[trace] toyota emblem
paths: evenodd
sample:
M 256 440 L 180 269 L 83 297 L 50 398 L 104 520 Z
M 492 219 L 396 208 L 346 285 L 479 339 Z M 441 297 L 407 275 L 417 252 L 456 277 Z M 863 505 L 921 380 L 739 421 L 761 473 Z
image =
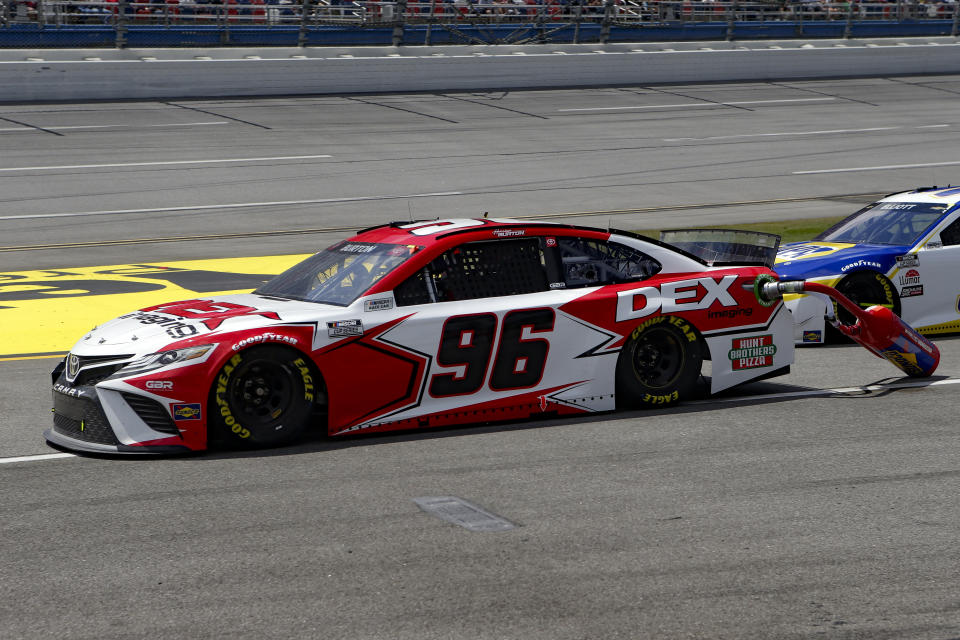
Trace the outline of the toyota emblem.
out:
M 71 353 L 67 356 L 67 378 L 71 380 L 71 381 L 75 379 L 77 375 L 79 370 L 80 362 L 79 357 Z

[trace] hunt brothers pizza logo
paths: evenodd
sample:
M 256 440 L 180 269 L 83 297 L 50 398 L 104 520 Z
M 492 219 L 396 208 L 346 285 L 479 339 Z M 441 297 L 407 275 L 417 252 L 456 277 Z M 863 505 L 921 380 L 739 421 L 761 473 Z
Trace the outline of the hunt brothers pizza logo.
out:
M 735 338 L 732 342 L 732 348 L 727 354 L 732 363 L 733 371 L 772 366 L 777 349 L 772 340 L 772 334 L 746 338 Z

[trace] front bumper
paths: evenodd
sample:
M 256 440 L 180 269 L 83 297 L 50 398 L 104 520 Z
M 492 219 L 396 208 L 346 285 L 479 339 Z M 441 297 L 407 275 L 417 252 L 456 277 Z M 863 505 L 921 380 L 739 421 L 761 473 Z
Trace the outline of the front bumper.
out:
M 86 453 L 125 455 L 165 455 L 195 453 L 187 447 L 178 445 L 135 446 L 122 444 L 110 445 L 91 442 L 64 435 L 54 428 L 44 431 L 44 437 L 51 446 Z
M 148 438 L 131 438 L 121 426 L 119 433 L 113 426 L 104 409 L 104 403 L 94 384 L 70 386 L 61 374 L 54 383 L 52 391 L 53 401 L 53 427 L 44 432 L 45 439 L 55 447 L 88 453 L 149 455 L 191 453 L 192 449 L 183 444 L 179 434 L 173 435 L 168 427 L 165 432 L 152 431 L 138 413 L 144 413 L 143 407 L 138 412 L 121 393 L 105 391 L 113 398 L 114 405 L 122 404 L 129 419 L 140 423 L 140 433 L 145 430 L 151 434 Z M 146 418 L 156 423 L 158 412 L 154 407 L 147 407 L 148 411 L 152 410 L 152 417 Z M 117 414 L 117 406 L 108 413 Z

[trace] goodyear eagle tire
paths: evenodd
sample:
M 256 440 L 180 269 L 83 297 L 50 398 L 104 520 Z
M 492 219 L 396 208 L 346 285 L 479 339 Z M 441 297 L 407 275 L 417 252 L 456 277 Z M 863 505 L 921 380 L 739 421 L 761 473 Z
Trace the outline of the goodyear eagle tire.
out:
M 648 320 L 634 330 L 624 346 L 618 361 L 616 375 L 616 391 L 619 405 L 627 407 L 654 407 L 674 404 L 691 396 L 699 378 L 703 360 L 703 346 L 695 329 L 683 319 L 672 316 L 662 316 Z
M 864 308 L 875 305 L 886 306 L 899 316 L 901 312 L 900 300 L 893 284 L 882 274 L 870 271 L 864 271 L 851 274 L 845 277 L 837 284 L 836 289 L 841 293 Z M 847 311 L 834 302 L 834 311 L 840 321 L 844 324 L 854 324 L 857 320 Z M 839 336 L 839 332 L 834 332 Z
M 262 346 L 235 353 L 217 375 L 211 391 L 210 428 L 214 440 L 229 445 L 248 447 L 280 445 L 291 441 L 302 433 L 310 417 L 314 395 L 314 381 L 311 369 L 301 354 L 282 347 Z

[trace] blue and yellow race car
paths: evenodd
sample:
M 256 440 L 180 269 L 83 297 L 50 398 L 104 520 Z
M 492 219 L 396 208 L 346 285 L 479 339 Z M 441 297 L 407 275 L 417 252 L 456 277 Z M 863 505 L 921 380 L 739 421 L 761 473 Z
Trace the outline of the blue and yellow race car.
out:
M 836 224 L 810 241 L 784 244 L 777 253 L 775 269 L 781 279 L 806 279 L 834 287 L 865 308 L 877 304 L 890 308 L 918 331 L 926 335 L 960 331 L 960 187 L 926 187 L 890 195 L 864 208 Z M 828 331 L 824 316 L 832 311 L 825 297 L 801 294 L 783 297 L 794 315 L 796 344 L 824 343 Z M 841 321 L 852 322 L 840 308 L 836 312 Z

